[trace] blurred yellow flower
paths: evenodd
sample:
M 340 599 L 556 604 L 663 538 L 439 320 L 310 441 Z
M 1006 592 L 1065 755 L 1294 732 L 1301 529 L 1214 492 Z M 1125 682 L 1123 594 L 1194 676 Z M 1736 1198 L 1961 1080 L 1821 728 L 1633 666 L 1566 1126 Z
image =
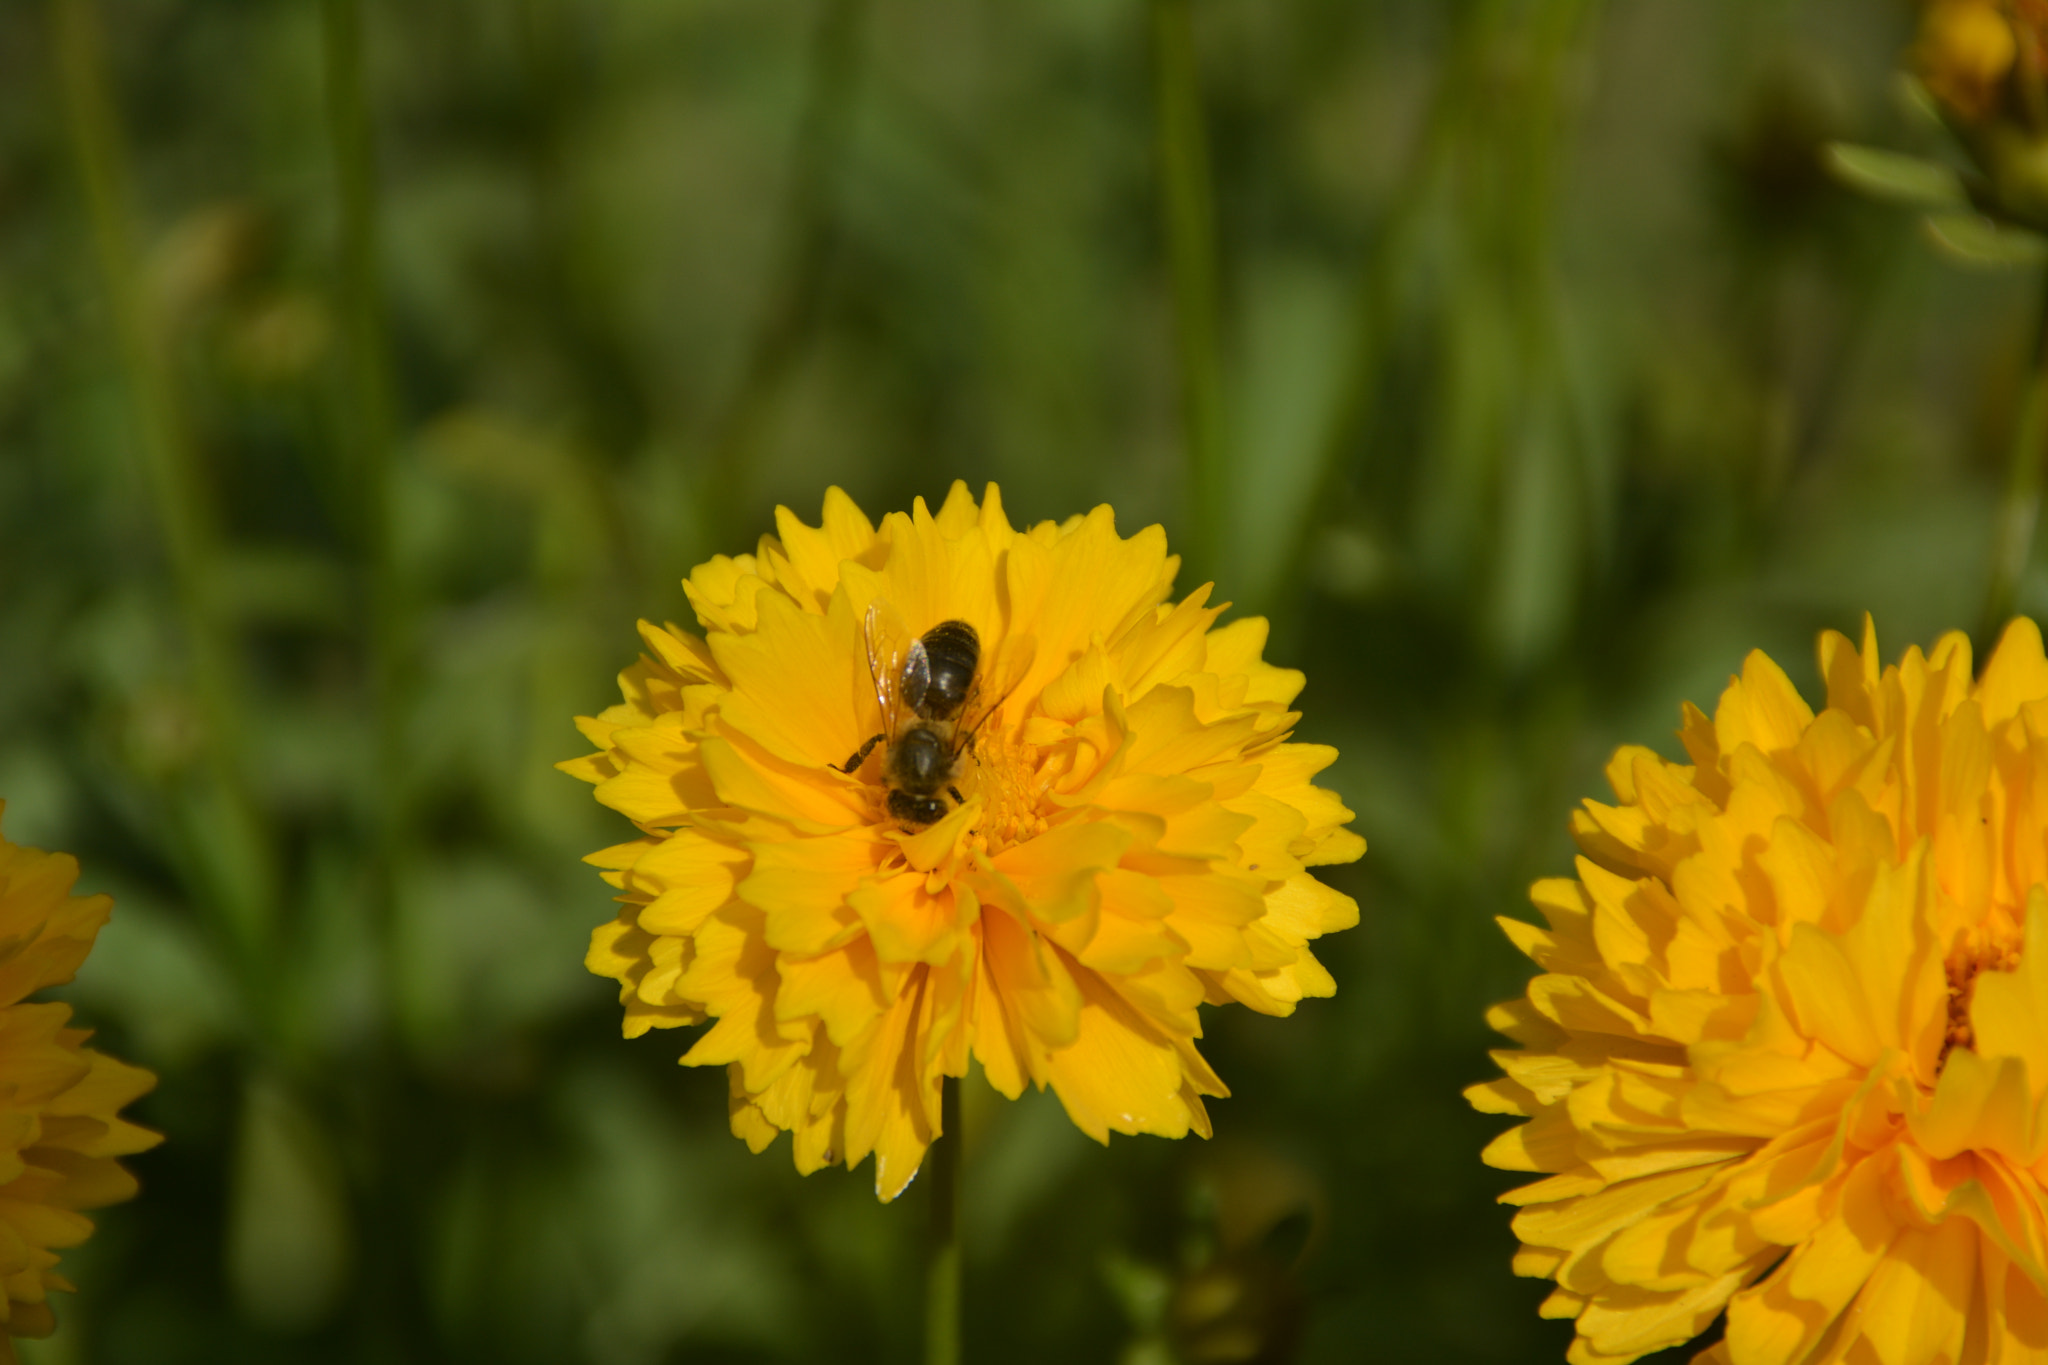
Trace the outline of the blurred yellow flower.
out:
M 1870 623 L 1860 650 L 1834 632 L 1819 641 L 1829 706 L 1816 718 L 1775 663 L 1754 652 L 1710 719 L 1688 705 L 1682 735 L 1692 766 L 1625 746 L 1607 768 L 1619 804 L 1588 803 L 1574 818 L 1579 878 L 1539 882 L 1532 893 L 1550 928 L 1503 920 L 1510 937 L 1546 971 L 1491 1020 L 1523 1048 L 1495 1054 L 1507 1077 L 1467 1092 L 1479 1109 L 1531 1118 L 1487 1148 L 1491 1165 L 1550 1175 L 1515 1192 L 1518 1272 L 1557 1280 L 1544 1313 L 1578 1321 L 1571 1362 L 1624 1362 L 1695 1337 L 1726 1309 L 1726 1339 L 1694 1359 L 1740 1365 L 1870 1361 L 1886 1365 L 2010 1365 L 2048 1361 L 2048 672 L 2037 627 L 2016 620 L 1974 684 L 1969 644 L 1959 633 L 1882 671 Z
M 1932 95 L 1965 122 L 1977 122 L 1989 117 L 2000 103 L 2003 85 L 2019 50 L 2009 6 L 2000 0 L 1930 0 L 1923 8 L 1919 31 L 1910 57 L 1913 68 Z
M 1228 1093 L 1198 1052 L 1198 1004 L 1237 1001 L 1272 1015 L 1334 988 L 1308 941 L 1356 922 L 1356 905 L 1305 871 L 1363 853 L 1339 799 L 1309 781 L 1336 756 L 1329 747 L 1286 743 L 1302 675 L 1263 663 L 1264 620 L 1243 619 L 1217 630 L 1207 588 L 1168 604 L 1176 565 L 1157 526 L 1120 539 L 1109 510 L 1014 531 L 992 485 L 980 506 L 958 482 L 935 517 L 922 502 L 875 525 L 837 488 L 826 494 L 822 529 L 783 511 L 756 553 L 702 564 L 684 586 L 705 637 L 641 624 L 648 655 L 620 676 L 625 702 L 578 724 L 600 752 L 562 765 L 644 832 L 591 858 L 621 892 L 619 918 L 595 932 L 587 965 L 620 981 L 626 1033 L 716 1020 L 681 1060 L 728 1065 L 732 1130 L 758 1151 L 789 1129 L 800 1171 L 875 1155 L 877 1195 L 890 1200 L 909 1182 L 939 1127 L 941 1077 L 966 1075 L 971 1055 L 1002 1094 L 1050 1085 L 1086 1133 L 1209 1134 L 1202 1097 Z M 958 754 L 919 809 L 891 802 L 894 743 L 842 771 L 889 724 L 875 675 L 891 691 L 906 657 L 884 641 L 871 667 L 878 621 L 896 620 L 937 684 L 942 622 L 971 626 L 980 701 L 931 726 Z
M 155 1085 L 153 1075 L 83 1046 L 91 1032 L 69 1027 L 70 1005 L 27 1000 L 34 991 L 71 981 L 112 910 L 109 896 L 78 897 L 70 893 L 79 871 L 72 857 L 18 846 L 0 836 L 0 1288 L 5 1288 L 0 1310 L 0 1359 L 12 1358 L 7 1337 L 48 1335 L 56 1323 L 46 1293 L 73 1288 L 55 1269 L 58 1249 L 82 1243 L 94 1225 L 79 1212 L 128 1199 L 137 1183 L 114 1159 L 156 1146 L 160 1136 L 117 1117 L 120 1108 Z

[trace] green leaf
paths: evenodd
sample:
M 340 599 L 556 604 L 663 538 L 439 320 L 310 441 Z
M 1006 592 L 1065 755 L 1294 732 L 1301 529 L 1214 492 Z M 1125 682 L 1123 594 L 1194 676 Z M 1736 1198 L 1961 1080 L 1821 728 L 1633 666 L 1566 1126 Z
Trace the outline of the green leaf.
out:
M 1970 202 L 1958 172 L 1940 163 L 1881 149 L 1837 142 L 1827 145 L 1823 161 L 1829 172 L 1844 186 L 1876 199 L 1930 208 L 1962 208 Z
M 235 1148 L 228 1225 L 227 1267 L 229 1283 L 246 1317 L 276 1331 L 302 1331 L 325 1321 L 341 1304 L 351 1255 L 350 1232 L 339 1163 L 320 1125 L 279 1083 L 252 1077 L 246 1086 L 238 1140 Z
M 1899 72 L 1896 77 L 1894 91 L 1898 105 L 1909 115 L 1928 129 L 1942 129 L 1945 125 L 1939 107 L 1931 93 L 1920 79 L 1908 72 Z
M 1133 1257 L 1120 1250 L 1111 1250 L 1102 1257 L 1101 1267 L 1104 1279 L 1132 1325 L 1141 1333 L 1153 1333 L 1161 1328 L 1172 1297 L 1173 1287 L 1171 1276 L 1160 1267 Z
M 1943 253 L 1963 264 L 1986 268 L 2009 268 L 2036 264 L 2048 258 L 2048 245 L 2039 234 L 2026 229 L 2000 224 L 1980 214 L 1931 214 L 1925 221 L 1926 234 Z

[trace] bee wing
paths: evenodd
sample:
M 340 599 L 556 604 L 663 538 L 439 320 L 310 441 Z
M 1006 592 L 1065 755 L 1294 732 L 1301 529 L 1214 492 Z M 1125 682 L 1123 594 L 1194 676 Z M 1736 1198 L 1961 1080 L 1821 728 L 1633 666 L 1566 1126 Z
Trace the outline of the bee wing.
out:
M 963 710 L 959 734 L 970 737 L 1000 708 L 1023 679 L 1035 657 L 1035 637 L 1027 635 L 1008 635 L 998 646 L 977 673 Z
M 922 714 L 930 682 L 930 664 L 927 650 L 921 636 L 910 643 L 901 668 L 900 683 L 903 704 L 914 712 Z
M 893 736 L 898 730 L 897 721 L 905 705 L 905 676 L 912 659 L 923 666 L 923 682 L 916 688 L 919 700 L 930 675 L 921 642 L 909 632 L 892 606 L 878 597 L 868 608 L 864 623 L 864 639 L 877 700 L 881 710 L 883 731 Z

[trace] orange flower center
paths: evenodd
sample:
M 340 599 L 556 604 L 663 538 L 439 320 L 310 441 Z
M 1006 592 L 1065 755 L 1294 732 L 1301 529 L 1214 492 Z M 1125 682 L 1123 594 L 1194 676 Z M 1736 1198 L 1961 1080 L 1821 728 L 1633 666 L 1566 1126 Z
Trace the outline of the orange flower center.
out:
M 984 802 L 984 811 L 974 836 L 991 854 L 1044 833 L 1047 827 L 1042 800 L 1051 778 L 1043 772 L 1044 753 L 1038 746 L 1027 744 L 1002 724 L 1004 717 L 996 716 L 978 733 L 974 744 L 975 792 Z
M 2016 937 L 1993 936 L 1975 941 L 1966 940 L 1953 951 L 1944 964 L 1948 983 L 1947 1006 L 1947 1027 L 1938 1067 L 1944 1066 L 1951 1050 L 1958 1047 L 1974 1050 L 1975 1038 L 1970 1016 L 1976 978 L 1983 971 L 2014 971 L 2019 963 L 2022 942 Z
M 2048 47 L 2048 4 L 2041 0 L 2012 0 L 2012 16 L 2023 54 L 2035 70 L 2040 70 L 2044 64 L 2044 47 Z

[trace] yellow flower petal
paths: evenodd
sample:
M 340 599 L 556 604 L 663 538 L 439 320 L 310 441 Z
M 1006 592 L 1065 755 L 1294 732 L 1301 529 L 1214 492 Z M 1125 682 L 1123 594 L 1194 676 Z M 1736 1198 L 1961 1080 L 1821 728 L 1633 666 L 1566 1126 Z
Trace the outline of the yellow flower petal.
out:
M 73 895 L 79 866 L 70 856 L 20 847 L 0 836 L 0 1324 L 0 1349 L 8 1336 L 46 1336 L 56 1324 L 46 1293 L 72 1287 L 56 1270 L 56 1249 L 83 1243 L 94 1226 L 81 1212 L 133 1197 L 137 1181 L 113 1159 L 147 1150 L 162 1138 L 120 1117 L 117 1111 L 155 1086 L 155 1076 L 86 1047 L 89 1031 L 69 1026 L 71 1006 L 27 999 L 34 992 L 72 980 L 111 913 L 110 897 Z

